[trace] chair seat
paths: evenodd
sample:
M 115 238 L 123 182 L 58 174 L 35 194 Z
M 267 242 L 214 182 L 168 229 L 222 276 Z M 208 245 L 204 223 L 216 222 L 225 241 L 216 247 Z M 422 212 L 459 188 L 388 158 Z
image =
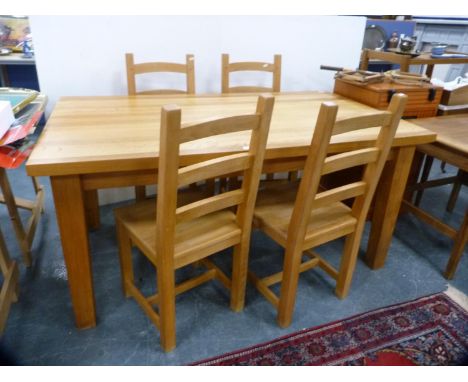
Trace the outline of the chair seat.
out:
M 228 210 L 221 210 L 187 222 L 182 222 L 176 225 L 175 240 L 175 252 L 174 259 L 176 269 L 236 244 L 240 241 L 241 230 L 237 223 L 235 214 Z M 156 266 L 156 199 L 149 199 L 129 206 L 122 207 L 115 209 L 115 216 L 125 226 L 134 242 Z M 179 204 L 184 205 L 191 201 L 197 200 L 198 192 L 188 192 L 179 194 Z
M 254 212 L 254 223 L 255 227 L 260 228 L 273 238 L 279 244 L 285 247 L 286 245 L 288 229 L 299 185 L 298 181 L 293 183 L 272 185 L 258 192 L 257 203 Z M 351 215 L 351 209 L 343 203 L 338 202 L 316 209 L 312 209 L 309 219 L 303 249 L 308 249 L 353 232 L 357 219 Z

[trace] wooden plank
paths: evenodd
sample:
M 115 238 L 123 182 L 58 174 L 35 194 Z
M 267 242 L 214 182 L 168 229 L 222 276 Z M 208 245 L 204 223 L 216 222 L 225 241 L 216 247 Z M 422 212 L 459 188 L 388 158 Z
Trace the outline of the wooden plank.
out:
M 205 283 L 215 278 L 216 276 L 216 270 L 212 269 L 199 276 L 190 279 L 179 284 L 175 288 L 175 295 L 178 295 L 196 287 Z M 147 302 L 152 305 L 159 304 L 159 293 L 146 299 Z
M 242 131 L 251 130 L 257 127 L 261 116 L 254 114 L 249 115 L 229 117 L 221 119 L 218 119 L 201 123 L 182 128 L 180 135 L 180 142 L 182 143 L 218 135 Z
M 430 225 L 438 231 L 449 238 L 453 239 L 457 236 L 457 231 L 453 228 L 439 220 L 434 217 L 428 213 L 412 204 L 407 201 L 402 201 L 402 207 L 413 214 L 418 218 Z
M 392 115 L 388 112 L 381 112 L 383 113 L 376 114 L 360 117 L 348 118 L 341 120 L 336 121 L 334 126 L 332 135 L 337 135 L 357 130 L 362 129 L 380 126 L 388 124 L 391 120 Z
M 229 64 L 229 71 L 231 72 L 242 71 L 260 71 L 273 72 L 275 68 L 274 64 L 270 63 L 262 62 L 235 62 Z
M 335 172 L 345 169 L 374 162 L 379 158 L 380 150 L 376 148 L 367 148 L 334 155 L 326 158 L 323 165 L 322 170 L 322 175 L 324 175 Z
M 155 72 L 167 72 L 186 73 L 186 65 L 177 63 L 167 62 L 150 62 L 148 63 L 140 63 L 134 65 L 134 73 L 139 74 Z
M 366 187 L 366 183 L 362 181 L 352 183 L 348 184 L 318 193 L 316 195 L 313 205 L 315 209 L 332 204 L 333 203 L 356 197 L 365 193 Z
M 156 327 L 160 328 L 161 324 L 160 316 L 154 311 L 151 305 L 143 294 L 135 287 L 133 283 L 127 282 L 126 288 L 130 294 L 136 301 L 145 312 L 151 320 Z
M 201 263 L 209 269 L 211 270 L 215 270 L 216 272 L 216 277 L 227 289 L 231 290 L 232 283 L 231 281 L 222 270 L 218 267 L 212 261 L 207 258 L 201 259 Z
M 279 304 L 279 300 L 277 296 L 262 282 L 262 280 L 257 277 L 254 273 L 250 272 L 249 271 L 248 276 L 249 280 L 266 299 L 276 308 L 278 308 Z
M 277 273 L 267 277 L 263 278 L 262 281 L 266 286 L 270 286 L 282 281 L 283 276 L 283 272 L 279 272 Z M 301 263 L 299 269 L 299 273 L 301 273 L 311 269 L 319 265 L 320 259 L 316 258 Z
M 241 153 L 210 160 L 184 167 L 179 170 L 178 183 L 178 187 L 198 182 L 202 180 L 214 178 L 247 169 L 251 164 L 253 157 L 248 153 Z
M 82 177 L 82 185 L 84 190 L 95 190 L 109 188 L 115 188 L 139 185 L 150 185 L 157 184 L 157 171 L 153 170 L 140 170 L 142 171 L 115 172 L 111 172 L 103 174 L 99 173 L 95 174 L 87 174 Z
M 16 206 L 19 208 L 30 210 L 32 210 L 33 209 L 35 204 L 34 201 L 18 197 L 16 197 L 14 198 Z M 5 203 L 5 199 L 3 195 L 1 193 L 0 195 L 0 203 Z
M 29 175 L 101 174 L 124 171 L 156 170 L 158 166 L 159 128 L 160 107 L 169 103 L 177 103 L 184 111 L 184 121 L 202 121 L 216 116 L 220 118 L 251 113 L 256 101 L 256 95 L 244 95 L 202 96 L 101 97 L 65 97 L 59 101 L 28 161 L 26 167 Z M 280 94 L 275 96 L 275 107 L 268 140 L 266 159 L 273 159 L 306 156 L 321 101 L 326 100 L 340 100 L 340 118 L 376 113 L 374 109 L 330 94 L 306 93 L 301 94 Z M 214 138 L 184 144 L 181 148 L 181 162 L 188 164 L 197 162 L 201 159 L 242 151 L 248 143 L 248 134 L 238 134 L 229 139 Z M 402 121 L 392 146 L 420 144 L 435 141 L 435 134 L 415 125 L 413 121 Z M 331 152 L 342 152 L 351 148 L 369 147 L 376 138 L 376 131 L 370 129 L 362 132 L 345 134 L 334 137 L 330 148 Z
M 203 216 L 222 209 L 228 208 L 241 203 L 244 197 L 244 192 L 240 189 L 238 190 L 230 191 L 220 194 L 177 208 L 176 213 L 177 222 L 179 223 L 183 221 L 191 220 L 201 216 Z

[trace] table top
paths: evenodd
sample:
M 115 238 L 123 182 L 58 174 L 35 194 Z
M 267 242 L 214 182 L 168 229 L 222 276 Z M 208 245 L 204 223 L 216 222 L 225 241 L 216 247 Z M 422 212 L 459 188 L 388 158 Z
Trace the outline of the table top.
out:
M 35 59 L 34 57 L 30 58 L 27 58 L 23 57 L 23 53 L 12 53 L 8 55 L 0 55 L 0 65 L 34 65 L 35 63 Z
M 182 123 L 194 123 L 206 120 L 255 112 L 257 95 L 233 95 L 185 95 L 157 96 L 153 95 L 137 96 L 62 97 L 57 103 L 37 144 L 26 165 L 29 175 L 49 176 L 139 170 L 157 168 L 159 144 L 160 107 L 167 104 L 176 104 L 182 107 Z M 309 92 L 305 93 L 280 93 L 275 95 L 275 103 L 266 152 L 266 159 L 300 156 L 305 156 L 312 136 L 320 104 L 324 101 L 333 101 L 339 105 L 338 118 L 376 113 L 375 109 L 330 93 Z M 228 135 L 213 137 L 183 144 L 181 148 L 182 163 L 213 157 L 224 153 L 244 150 L 249 141 L 249 134 L 237 133 Z M 394 146 L 416 145 L 435 141 L 435 135 L 427 130 L 406 121 L 401 121 L 394 142 Z M 377 129 L 368 129 L 360 132 L 353 132 L 333 137 L 332 150 L 339 152 L 348 148 L 367 147 L 375 140 Z
M 409 59 L 411 65 L 438 64 L 455 64 L 468 63 L 468 53 L 465 57 L 459 58 L 432 58 L 430 52 L 424 53 L 420 55 L 415 57 L 411 57 L 410 55 L 401 54 L 393 52 L 371 50 L 367 49 L 369 58 L 384 60 L 392 62 L 399 62 L 402 60 Z
M 412 120 L 412 122 L 437 134 L 437 142 L 467 154 L 468 156 L 468 114 L 457 114 L 455 115 L 444 116 L 429 118 L 425 118 Z

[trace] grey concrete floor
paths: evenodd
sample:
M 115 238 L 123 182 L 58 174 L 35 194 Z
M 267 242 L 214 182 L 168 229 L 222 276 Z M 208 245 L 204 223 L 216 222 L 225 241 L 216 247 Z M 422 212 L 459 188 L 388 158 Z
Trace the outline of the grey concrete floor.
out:
M 0 348 L 14 363 L 22 365 L 181 365 L 274 339 L 304 328 L 315 326 L 381 307 L 446 290 L 448 282 L 442 275 L 452 245 L 450 240 L 411 216 L 405 215 L 399 219 L 384 268 L 373 272 L 362 261 L 367 242 L 367 226 L 350 294 L 344 301 L 334 297 L 332 280 L 321 270 L 313 270 L 301 275 L 293 324 L 285 330 L 276 325 L 274 308 L 252 287 L 248 285 L 245 310 L 239 314 L 229 310 L 229 295 L 222 285 L 216 282 L 211 282 L 177 297 L 177 347 L 172 353 L 164 353 L 159 346 L 159 333 L 134 300 L 125 299 L 121 291 L 119 266 L 112 210 L 115 205 L 101 207 L 102 225 L 100 229 L 91 233 L 90 238 L 98 322 L 95 328 L 81 331 L 75 328 L 61 247 L 49 182 L 48 178 L 40 178 L 46 189 L 46 211 L 39 224 L 33 247 L 34 263 L 29 269 L 20 264 L 21 293 L 19 301 L 12 306 L 5 333 L 0 341 Z M 446 186 L 426 191 L 421 205 L 454 226 L 459 226 L 468 203 L 468 192 L 463 188 L 453 214 L 444 212 L 451 186 Z M 281 248 L 261 233 L 255 232 L 252 239 L 250 265 L 259 273 L 268 273 L 281 267 Z M 11 256 L 21 262 L 21 257 L 5 207 L 0 205 L 0 222 Z M 9 171 L 9 178 L 18 196 L 29 197 L 33 194 L 30 179 L 26 177 L 24 168 Z M 454 279 L 450 284 L 468 294 L 468 256 L 464 255 Z M 150 288 L 155 278 L 147 262 L 140 257 L 136 261 L 139 282 L 143 288 Z M 319 248 L 319 252 L 335 263 L 339 258 L 342 242 L 336 242 Z M 215 261 L 229 272 L 230 253 L 216 254 Z M 188 268 L 176 276 L 182 278 L 196 271 Z M 432 176 L 440 176 L 440 168 L 436 163 Z M 447 171 L 454 174 L 454 169 L 448 166 Z M 27 219 L 28 213 L 23 211 L 22 216 Z

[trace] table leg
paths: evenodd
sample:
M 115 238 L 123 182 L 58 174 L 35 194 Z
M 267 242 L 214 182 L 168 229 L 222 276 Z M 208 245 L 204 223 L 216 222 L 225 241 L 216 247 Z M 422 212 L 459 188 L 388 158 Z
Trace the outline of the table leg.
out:
M 409 68 L 410 66 L 409 64 L 410 56 L 406 57 L 402 57 L 402 60 L 400 64 L 400 71 L 403 72 L 409 72 Z
M 370 234 L 366 256 L 366 260 L 369 266 L 373 269 L 377 269 L 383 267 L 391 241 L 393 233 L 399 212 L 415 150 L 415 146 L 408 146 L 396 149 L 395 155 L 393 161 L 387 163 L 382 174 L 376 193 L 375 203 Z
M 434 64 L 428 64 L 426 69 L 426 73 L 424 73 L 428 76 L 427 77 L 431 78 L 433 73 L 434 68 Z
M 360 65 L 359 69 L 362 70 L 368 70 L 369 58 L 367 49 L 364 49 L 361 54 L 361 58 Z
M 51 177 L 51 182 L 58 224 L 61 238 L 63 253 L 67 270 L 69 285 L 75 317 L 76 326 L 80 328 L 85 328 L 94 327 L 96 323 L 95 305 L 87 229 L 84 198 L 84 191 L 82 190 L 80 177 L 76 175 L 69 176 L 59 176 Z

